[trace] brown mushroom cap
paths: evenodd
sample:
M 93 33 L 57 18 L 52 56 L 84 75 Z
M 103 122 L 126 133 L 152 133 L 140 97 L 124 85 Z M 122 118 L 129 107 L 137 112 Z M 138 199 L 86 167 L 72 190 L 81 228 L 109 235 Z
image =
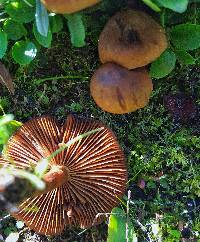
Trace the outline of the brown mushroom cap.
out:
M 124 155 L 112 131 L 99 122 L 76 118 L 70 115 L 67 119 L 63 127 L 60 127 L 54 118 L 47 116 L 30 120 L 20 128 L 9 141 L 6 150 L 7 164 L 14 164 L 17 168 L 25 169 L 37 164 L 40 159 L 47 157 L 54 151 L 58 149 L 61 144 L 65 143 L 81 134 L 97 128 L 102 127 L 103 129 L 78 141 L 54 157 L 49 164 L 49 172 L 46 173 L 43 179 L 47 182 L 47 189 L 44 194 L 26 199 L 19 207 L 19 212 L 13 214 L 13 216 L 25 222 L 27 226 L 39 233 L 49 235 L 61 233 L 66 225 L 73 225 L 85 228 L 101 223 L 105 217 L 103 216 L 96 217 L 98 213 L 109 213 L 119 202 L 119 198 L 124 194 L 127 180 L 127 172 Z M 1 159 L 2 163 L 6 161 Z
M 111 113 L 118 114 L 122 114 L 131 112 L 144 107 L 148 103 L 151 92 L 153 88 L 152 82 L 145 68 L 141 68 L 133 70 L 128 70 L 125 68 L 113 63 L 106 63 L 96 70 L 96 71 L 92 77 L 90 85 L 90 91 L 93 98 L 97 105 L 106 111 Z
M 99 43 L 98 48 L 99 52 L 99 56 L 102 63 L 114 62 L 129 69 L 133 69 L 135 68 L 144 66 L 150 63 L 160 56 L 163 51 L 167 48 L 167 40 L 165 35 L 164 30 L 152 17 L 143 12 L 134 10 L 128 10 L 126 11 L 121 11 L 116 14 L 108 21 L 99 37 Z
M 41 1 L 46 7 L 49 11 L 62 14 L 68 13 L 68 14 L 76 12 L 91 6 L 96 4 L 102 0 L 41 0 Z

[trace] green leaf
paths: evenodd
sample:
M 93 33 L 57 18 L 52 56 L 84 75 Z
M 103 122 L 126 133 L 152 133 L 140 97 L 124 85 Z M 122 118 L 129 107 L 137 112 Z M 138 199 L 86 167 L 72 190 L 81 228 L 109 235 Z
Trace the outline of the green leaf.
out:
M 85 28 L 82 19 L 82 15 L 79 13 L 73 13 L 75 14 L 65 15 L 66 19 L 67 17 L 68 22 L 68 26 L 71 38 L 71 42 L 74 47 L 83 47 L 85 44 Z
M 161 10 L 153 1 L 149 0 L 142 0 L 146 5 L 152 9 L 157 12 L 160 12 Z
M 49 48 L 51 45 L 52 38 L 52 34 L 50 29 L 49 27 L 48 33 L 46 37 L 40 34 L 37 29 L 36 25 L 34 22 L 33 28 L 33 32 L 36 39 L 41 45 L 47 48 Z
M 31 0 L 26 1 L 30 4 L 28 4 L 24 1 L 20 0 L 16 0 L 8 3 L 5 7 L 6 12 L 8 13 L 13 20 L 22 23 L 26 23 L 30 22 L 34 19 L 35 15 L 35 7 L 34 0 L 29 1 Z
M 55 15 L 50 17 L 50 21 L 51 29 L 52 33 L 57 33 L 62 30 L 63 26 L 63 21 L 61 16 L 59 15 Z
M 8 140 L 11 136 L 11 135 L 23 124 L 17 121 L 12 119 L 14 118 L 13 115 L 9 114 L 6 115 L 0 116 L 0 144 L 6 144 Z
M 161 54 L 162 55 L 151 64 L 150 73 L 151 77 L 155 78 L 157 79 L 162 78 L 166 76 L 174 69 L 176 61 L 176 57 L 173 51 L 169 50 L 166 50 L 165 52 Z
M 36 46 L 31 42 L 27 41 L 17 41 L 12 48 L 12 55 L 15 61 L 20 64 L 23 65 L 29 64 L 35 57 L 37 52 Z
M 180 239 L 181 235 L 181 232 L 177 230 L 173 229 L 169 230 L 169 233 L 175 238 L 176 238 Z
M 25 28 L 21 23 L 13 21 L 12 19 L 9 19 L 5 21 L 3 26 L 4 30 L 7 34 L 8 39 L 14 40 L 18 40 L 19 39 L 23 36 L 27 34 L 27 32 Z
M 185 12 L 187 9 L 188 4 L 189 0 L 156 0 L 156 3 L 160 4 L 160 6 L 171 9 L 172 10 L 176 12 L 181 13 Z
M 126 242 L 126 216 L 125 212 L 121 209 L 116 207 L 117 208 L 113 208 L 112 213 L 110 216 L 108 228 L 108 235 L 107 242 Z M 129 232 L 128 237 L 128 241 L 137 242 L 137 237 L 135 233 L 134 232 L 133 226 L 131 222 L 129 222 L 129 227 L 128 225 Z
M 36 0 L 36 12 L 35 17 L 37 29 L 40 34 L 45 37 L 47 37 L 49 26 L 49 19 L 48 14 L 46 9 L 40 1 L 41 0 Z
M 8 0 L 0 0 L 0 4 L 2 4 L 6 2 Z
M 160 180 L 159 181 L 161 186 L 166 189 L 169 188 L 169 184 L 168 183 L 169 181 L 165 178 L 160 178 Z
M 172 29 L 170 34 L 171 36 L 171 41 L 172 43 L 177 49 L 182 50 L 192 50 L 196 49 L 200 47 L 200 25 L 192 24 L 179 24 L 181 25 L 177 25 L 173 28 Z
M 195 64 L 196 60 L 196 59 L 187 52 L 185 51 L 177 50 L 175 53 L 178 61 L 182 64 L 185 65 Z
M 5 54 L 7 49 L 8 43 L 7 39 L 7 35 L 4 31 L 0 29 L 0 60 Z

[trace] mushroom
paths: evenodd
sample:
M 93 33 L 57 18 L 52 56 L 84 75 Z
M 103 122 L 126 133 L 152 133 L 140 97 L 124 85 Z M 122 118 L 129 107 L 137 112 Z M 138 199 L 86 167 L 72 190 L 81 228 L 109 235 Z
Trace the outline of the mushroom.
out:
M 96 4 L 101 1 L 99 0 L 41 0 L 41 1 L 46 7 L 49 11 L 56 13 L 64 14 L 68 14 L 76 12 L 91 6 Z
M 126 68 L 131 69 L 144 66 L 150 63 L 160 56 L 163 51 L 167 48 L 167 41 L 166 36 L 164 30 L 152 17 L 141 11 L 133 10 L 129 10 L 125 11 L 121 11 L 116 14 L 108 21 L 100 35 L 99 40 L 98 48 L 99 54 L 100 59 L 102 63 L 114 62 Z
M 133 70 L 128 70 L 125 68 L 113 63 L 107 63 L 98 68 L 92 77 L 90 85 L 90 91 L 93 98 L 97 105 L 106 111 L 111 113 L 118 114 L 122 114 L 131 112 L 144 107 L 148 103 L 151 92 L 153 88 L 152 82 L 145 68 L 140 68 Z
M 102 127 L 101 131 L 98 131 L 74 143 L 50 160 L 48 171 L 43 178 L 46 184 L 46 188 L 43 192 L 39 192 L 21 203 L 19 207 L 19 212 L 11 214 L 16 218 L 24 221 L 28 227 L 41 234 L 52 235 L 61 233 L 66 225 L 73 226 L 78 226 L 85 228 L 101 223 L 105 218 L 105 216 L 96 216 L 102 213 L 110 213 L 112 209 L 119 203 L 119 199 L 124 194 L 127 180 L 127 172 L 124 155 L 112 131 L 103 124 L 99 122 L 91 120 L 86 120 L 69 115 L 64 125 L 61 127 L 54 118 L 47 116 L 33 119 L 24 124 L 13 136 L 9 141 L 3 158 L 1 162 L 8 165 L 11 164 L 20 169 L 27 169 L 37 165 L 38 161 L 43 158 L 47 157 L 65 143 L 81 134 L 97 128 Z

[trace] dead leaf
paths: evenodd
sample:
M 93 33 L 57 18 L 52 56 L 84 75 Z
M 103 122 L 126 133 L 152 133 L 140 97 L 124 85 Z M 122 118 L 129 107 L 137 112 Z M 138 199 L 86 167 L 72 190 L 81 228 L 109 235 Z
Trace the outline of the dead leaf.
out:
M 0 83 L 8 88 L 9 92 L 13 94 L 14 94 L 15 89 L 14 88 L 13 82 L 10 74 L 6 67 L 0 62 Z

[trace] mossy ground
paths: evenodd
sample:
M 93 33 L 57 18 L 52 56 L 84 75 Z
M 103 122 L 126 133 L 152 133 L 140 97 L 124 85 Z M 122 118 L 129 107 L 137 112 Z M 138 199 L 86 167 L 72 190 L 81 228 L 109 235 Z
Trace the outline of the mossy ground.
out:
M 137 232 L 140 236 L 140 241 L 144 241 L 150 235 L 156 241 L 151 232 L 150 225 L 152 221 L 158 221 L 165 241 L 179 241 L 178 232 L 181 224 L 189 229 L 187 234 L 191 240 L 195 237 L 194 233 L 200 231 L 199 203 L 200 191 L 200 168 L 199 164 L 200 152 L 200 125 L 198 116 L 193 122 L 183 124 L 175 122 L 168 112 L 163 103 L 163 96 L 181 92 L 194 97 L 195 103 L 200 105 L 200 70 L 198 65 L 186 67 L 178 65 L 169 77 L 159 80 L 153 80 L 154 90 L 148 106 L 133 113 L 122 115 L 113 115 L 105 112 L 97 107 L 90 95 L 89 88 L 90 79 L 95 69 L 100 65 L 97 50 L 97 37 L 98 31 L 93 35 L 92 31 L 88 33 L 87 46 L 77 49 L 72 47 L 67 33 L 63 31 L 54 36 L 54 40 L 51 49 L 42 49 L 34 62 L 26 68 L 20 68 L 8 59 L 5 62 L 12 74 L 15 86 L 15 94 L 11 96 L 5 87 L 0 88 L 0 102 L 6 113 L 13 113 L 16 120 L 24 122 L 34 117 L 49 114 L 54 116 L 62 123 L 69 113 L 75 113 L 82 116 L 101 120 L 114 131 L 126 155 L 129 173 L 129 188 L 132 193 L 131 202 L 131 216 Z M 49 238 L 37 235 L 23 228 L 19 230 L 21 234 L 21 241 L 106 241 L 107 226 L 104 224 L 85 231 L 68 229 L 60 236 Z M 6 235 L 6 230 L 16 230 L 15 221 L 11 218 L 1 222 L 0 234 Z M 140 189 L 137 184 L 141 179 L 145 181 L 145 189 Z M 142 231 L 140 223 L 146 228 L 146 232 Z

